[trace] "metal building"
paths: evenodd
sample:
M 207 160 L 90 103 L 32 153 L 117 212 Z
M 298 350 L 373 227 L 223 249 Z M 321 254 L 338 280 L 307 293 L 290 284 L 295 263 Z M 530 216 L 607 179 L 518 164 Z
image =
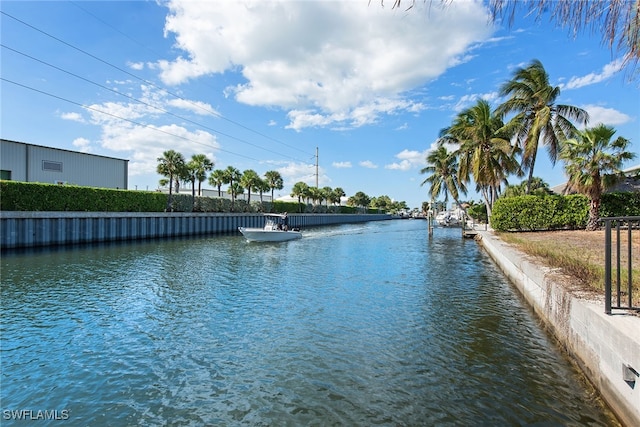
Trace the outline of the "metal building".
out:
M 114 158 L 31 144 L 2 139 L 0 139 L 0 179 L 17 181 L 75 185 L 105 188 L 128 189 L 128 160 Z

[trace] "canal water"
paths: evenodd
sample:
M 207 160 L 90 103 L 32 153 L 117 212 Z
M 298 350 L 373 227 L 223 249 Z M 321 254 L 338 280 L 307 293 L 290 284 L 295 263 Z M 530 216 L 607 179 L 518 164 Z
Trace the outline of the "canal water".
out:
M 109 426 L 141 425 L 362 426 L 486 426 L 511 425 L 578 426 L 617 425 L 573 367 L 565 359 L 502 274 L 475 241 L 461 239 L 459 229 L 437 229 L 429 239 L 424 220 L 404 220 L 304 229 L 304 239 L 277 244 L 246 243 L 240 235 L 26 251 L 2 255 L 1 405 L 3 427 L 19 417 L 64 419 L 64 425 Z

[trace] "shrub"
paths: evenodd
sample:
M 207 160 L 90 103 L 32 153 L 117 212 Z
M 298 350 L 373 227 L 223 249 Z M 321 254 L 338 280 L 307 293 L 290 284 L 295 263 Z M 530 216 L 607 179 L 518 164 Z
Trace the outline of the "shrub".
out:
M 6 211 L 107 211 L 130 212 L 154 212 L 163 211 L 167 202 L 167 195 L 162 193 L 141 191 L 132 191 L 65 185 L 20 182 L 14 181 L 0 181 L 1 196 L 0 201 L 0 209 Z
M 549 196 L 535 196 L 530 195 L 498 199 L 493 206 L 491 224 L 494 229 L 501 231 L 515 230 L 520 231 L 547 230 L 585 227 L 588 216 L 588 199 L 582 195 L 561 196 L 557 195 Z
M 640 216 L 640 192 L 618 192 L 603 194 L 599 213 L 601 217 L 636 216 Z

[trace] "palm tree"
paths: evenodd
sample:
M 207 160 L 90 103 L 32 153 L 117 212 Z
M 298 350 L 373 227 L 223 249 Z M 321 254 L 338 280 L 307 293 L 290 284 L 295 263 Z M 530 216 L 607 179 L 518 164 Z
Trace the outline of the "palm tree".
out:
M 295 183 L 292 189 L 290 196 L 292 197 L 296 197 L 298 198 L 298 202 L 299 206 L 301 203 L 302 198 L 307 196 L 309 190 L 309 186 L 305 183 L 301 181 L 296 183 Z M 301 209 L 301 206 L 298 208 Z
M 283 183 L 283 179 L 281 175 L 278 171 L 268 171 L 264 173 L 265 179 L 269 186 L 271 190 L 271 199 L 273 203 L 274 197 L 274 188 L 279 190 L 283 189 L 284 185 Z
M 190 161 L 185 164 L 184 173 L 184 178 L 191 183 L 192 191 L 192 200 L 195 200 L 195 182 L 197 179 L 196 175 L 197 173 L 197 166 L 194 162 Z
M 223 170 L 223 183 L 229 184 L 229 191 L 231 195 L 231 210 L 233 210 L 234 206 L 235 199 L 235 195 L 238 194 L 236 186 L 235 188 L 233 183 L 237 183 L 240 179 L 241 175 L 240 171 L 236 168 L 232 166 L 228 166 L 227 168 Z
M 543 0 L 490 0 L 489 5 L 491 16 L 491 20 L 495 23 L 502 20 L 505 10 L 510 10 L 508 22 L 509 26 L 513 25 L 516 10 L 522 7 L 526 9 L 525 14 L 536 14 L 536 19 L 542 19 L 543 14 L 548 13 L 551 19 L 555 21 L 557 26 L 568 29 L 574 35 L 587 28 L 594 32 L 602 32 L 602 43 L 607 45 L 611 48 L 615 47 L 624 55 L 624 63 L 636 65 L 640 59 L 640 6 L 638 0 L 559 0 L 555 1 Z M 394 0 L 393 8 L 400 7 L 401 3 L 411 3 L 406 9 L 411 9 L 417 0 Z M 449 5 L 453 0 L 439 0 L 441 4 Z M 380 0 L 383 5 L 385 0 Z
M 169 182 L 169 195 L 167 203 L 167 210 L 171 210 L 172 198 L 172 187 L 174 179 L 178 179 L 184 168 L 185 160 L 182 154 L 172 150 L 168 150 L 163 153 L 162 157 L 157 158 L 158 163 L 157 170 L 158 173 L 168 178 Z
M 369 206 L 371 202 L 371 198 L 362 191 L 358 191 L 352 196 L 348 199 L 347 204 L 351 206 L 360 207 L 366 212 L 366 210 Z
M 251 192 L 252 188 L 254 189 L 259 186 L 261 180 L 258 174 L 252 169 L 249 169 L 244 171 L 241 177 L 239 182 L 241 186 L 248 190 L 248 202 L 250 205 Z
M 459 198 L 460 193 L 466 194 L 466 188 L 464 182 L 459 181 L 458 176 L 458 160 L 454 153 L 450 153 L 444 145 L 443 141 L 439 140 L 438 148 L 429 153 L 426 158 L 427 166 L 419 171 L 424 174 L 431 174 L 420 185 L 430 184 L 430 188 L 429 192 L 432 199 L 437 199 L 440 194 L 444 194 L 445 206 L 447 202 L 449 193 L 453 197 L 457 205 L 460 205 Z
M 573 106 L 556 104 L 561 88 L 550 86 L 548 74 L 539 60 L 534 60 L 527 68 L 518 68 L 513 75 L 513 79 L 503 84 L 500 90 L 500 95 L 510 97 L 497 109 L 496 113 L 501 116 L 509 113 L 516 113 L 507 126 L 514 128 L 517 145 L 522 148 L 522 168 L 529 171 L 527 193 L 529 193 L 539 144 L 545 145 L 552 163 L 555 164 L 562 141 L 573 136 L 576 130 L 570 119 L 575 120 L 584 125 L 588 120 L 588 113 L 584 110 Z
M 194 173 L 194 177 L 198 182 L 198 195 L 201 196 L 201 186 L 202 182 L 206 179 L 207 172 L 211 171 L 214 166 L 214 162 L 209 159 L 205 154 L 194 154 L 191 159 L 189 163 Z
M 326 186 L 321 189 L 323 198 L 325 200 L 327 208 L 329 207 L 329 204 L 333 190 L 331 187 L 327 186 Z
M 340 204 L 341 198 L 347 195 L 341 187 L 337 187 L 335 188 L 334 188 L 330 197 L 330 200 L 332 204 Z
M 511 136 L 508 128 L 505 128 L 501 118 L 493 113 L 488 102 L 480 99 L 475 105 L 461 112 L 454 120 L 451 126 L 441 132 L 441 141 L 460 144 L 459 149 L 454 153 L 459 159 L 458 177 L 460 182 L 469 182 L 471 176 L 476 184 L 478 191 L 482 194 L 487 210 L 488 216 L 490 217 L 493 203 L 497 199 L 501 183 L 506 183 L 508 175 L 512 173 L 519 173 L 520 169 L 514 155 L 515 151 L 510 142 Z
M 621 173 L 620 169 L 625 161 L 633 159 L 636 155 L 626 150 L 631 141 L 622 137 L 611 140 L 616 132 L 615 128 L 600 123 L 597 127 L 587 128 L 577 133 L 575 138 L 566 141 L 561 152 L 561 159 L 565 161 L 565 170 L 569 178 L 568 188 L 584 193 L 590 200 L 589 217 L 586 230 L 595 230 L 598 226 L 600 202 L 603 191 L 614 182 Z
M 213 171 L 209 177 L 209 184 L 217 188 L 218 192 L 218 197 L 221 197 L 221 187 L 225 182 L 225 174 L 224 170 L 218 169 Z
M 264 179 L 260 179 L 260 180 L 256 188 L 259 192 L 260 198 L 260 202 L 263 203 L 263 193 L 270 190 L 271 188 L 268 182 Z M 273 195 L 272 197 L 272 202 L 273 200 Z
M 516 8 L 523 7 L 532 12 L 537 11 L 537 18 L 541 18 L 542 13 L 548 12 L 558 25 L 564 28 L 568 28 L 574 35 L 584 28 L 589 28 L 593 31 L 602 31 L 602 41 L 611 47 L 615 46 L 625 53 L 625 61 L 637 63 L 640 58 L 640 8 L 637 1 L 627 0 L 601 0 L 597 1 L 569 0 L 552 1 L 544 0 L 510 1 L 505 0 L 490 0 L 490 6 L 493 22 L 501 18 L 505 9 L 510 9 L 509 24 L 513 24 Z
M 319 188 L 314 186 L 315 187 L 309 187 L 308 190 L 308 197 L 310 197 L 314 206 L 314 212 L 318 203 L 321 204 L 324 197 L 323 194 L 322 189 Z
M 538 195 L 543 196 L 553 194 L 548 185 L 542 178 L 534 177 L 531 183 L 531 190 L 530 194 Z M 503 197 L 514 197 L 526 195 L 527 180 L 526 180 L 516 185 L 507 185 L 504 190 L 502 194 Z

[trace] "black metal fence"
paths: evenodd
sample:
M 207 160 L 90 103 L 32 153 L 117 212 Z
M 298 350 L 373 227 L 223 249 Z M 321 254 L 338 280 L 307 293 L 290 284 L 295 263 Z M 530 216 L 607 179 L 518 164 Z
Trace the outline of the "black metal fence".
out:
M 640 215 L 630 217 L 609 217 L 601 219 L 605 226 L 605 314 L 611 314 L 613 309 L 636 310 L 640 311 L 640 303 L 637 302 L 640 296 L 640 291 L 633 289 L 633 257 L 634 245 L 637 252 L 640 248 Z M 622 244 L 626 237 L 626 247 Z M 637 301 L 634 307 L 634 300 Z

